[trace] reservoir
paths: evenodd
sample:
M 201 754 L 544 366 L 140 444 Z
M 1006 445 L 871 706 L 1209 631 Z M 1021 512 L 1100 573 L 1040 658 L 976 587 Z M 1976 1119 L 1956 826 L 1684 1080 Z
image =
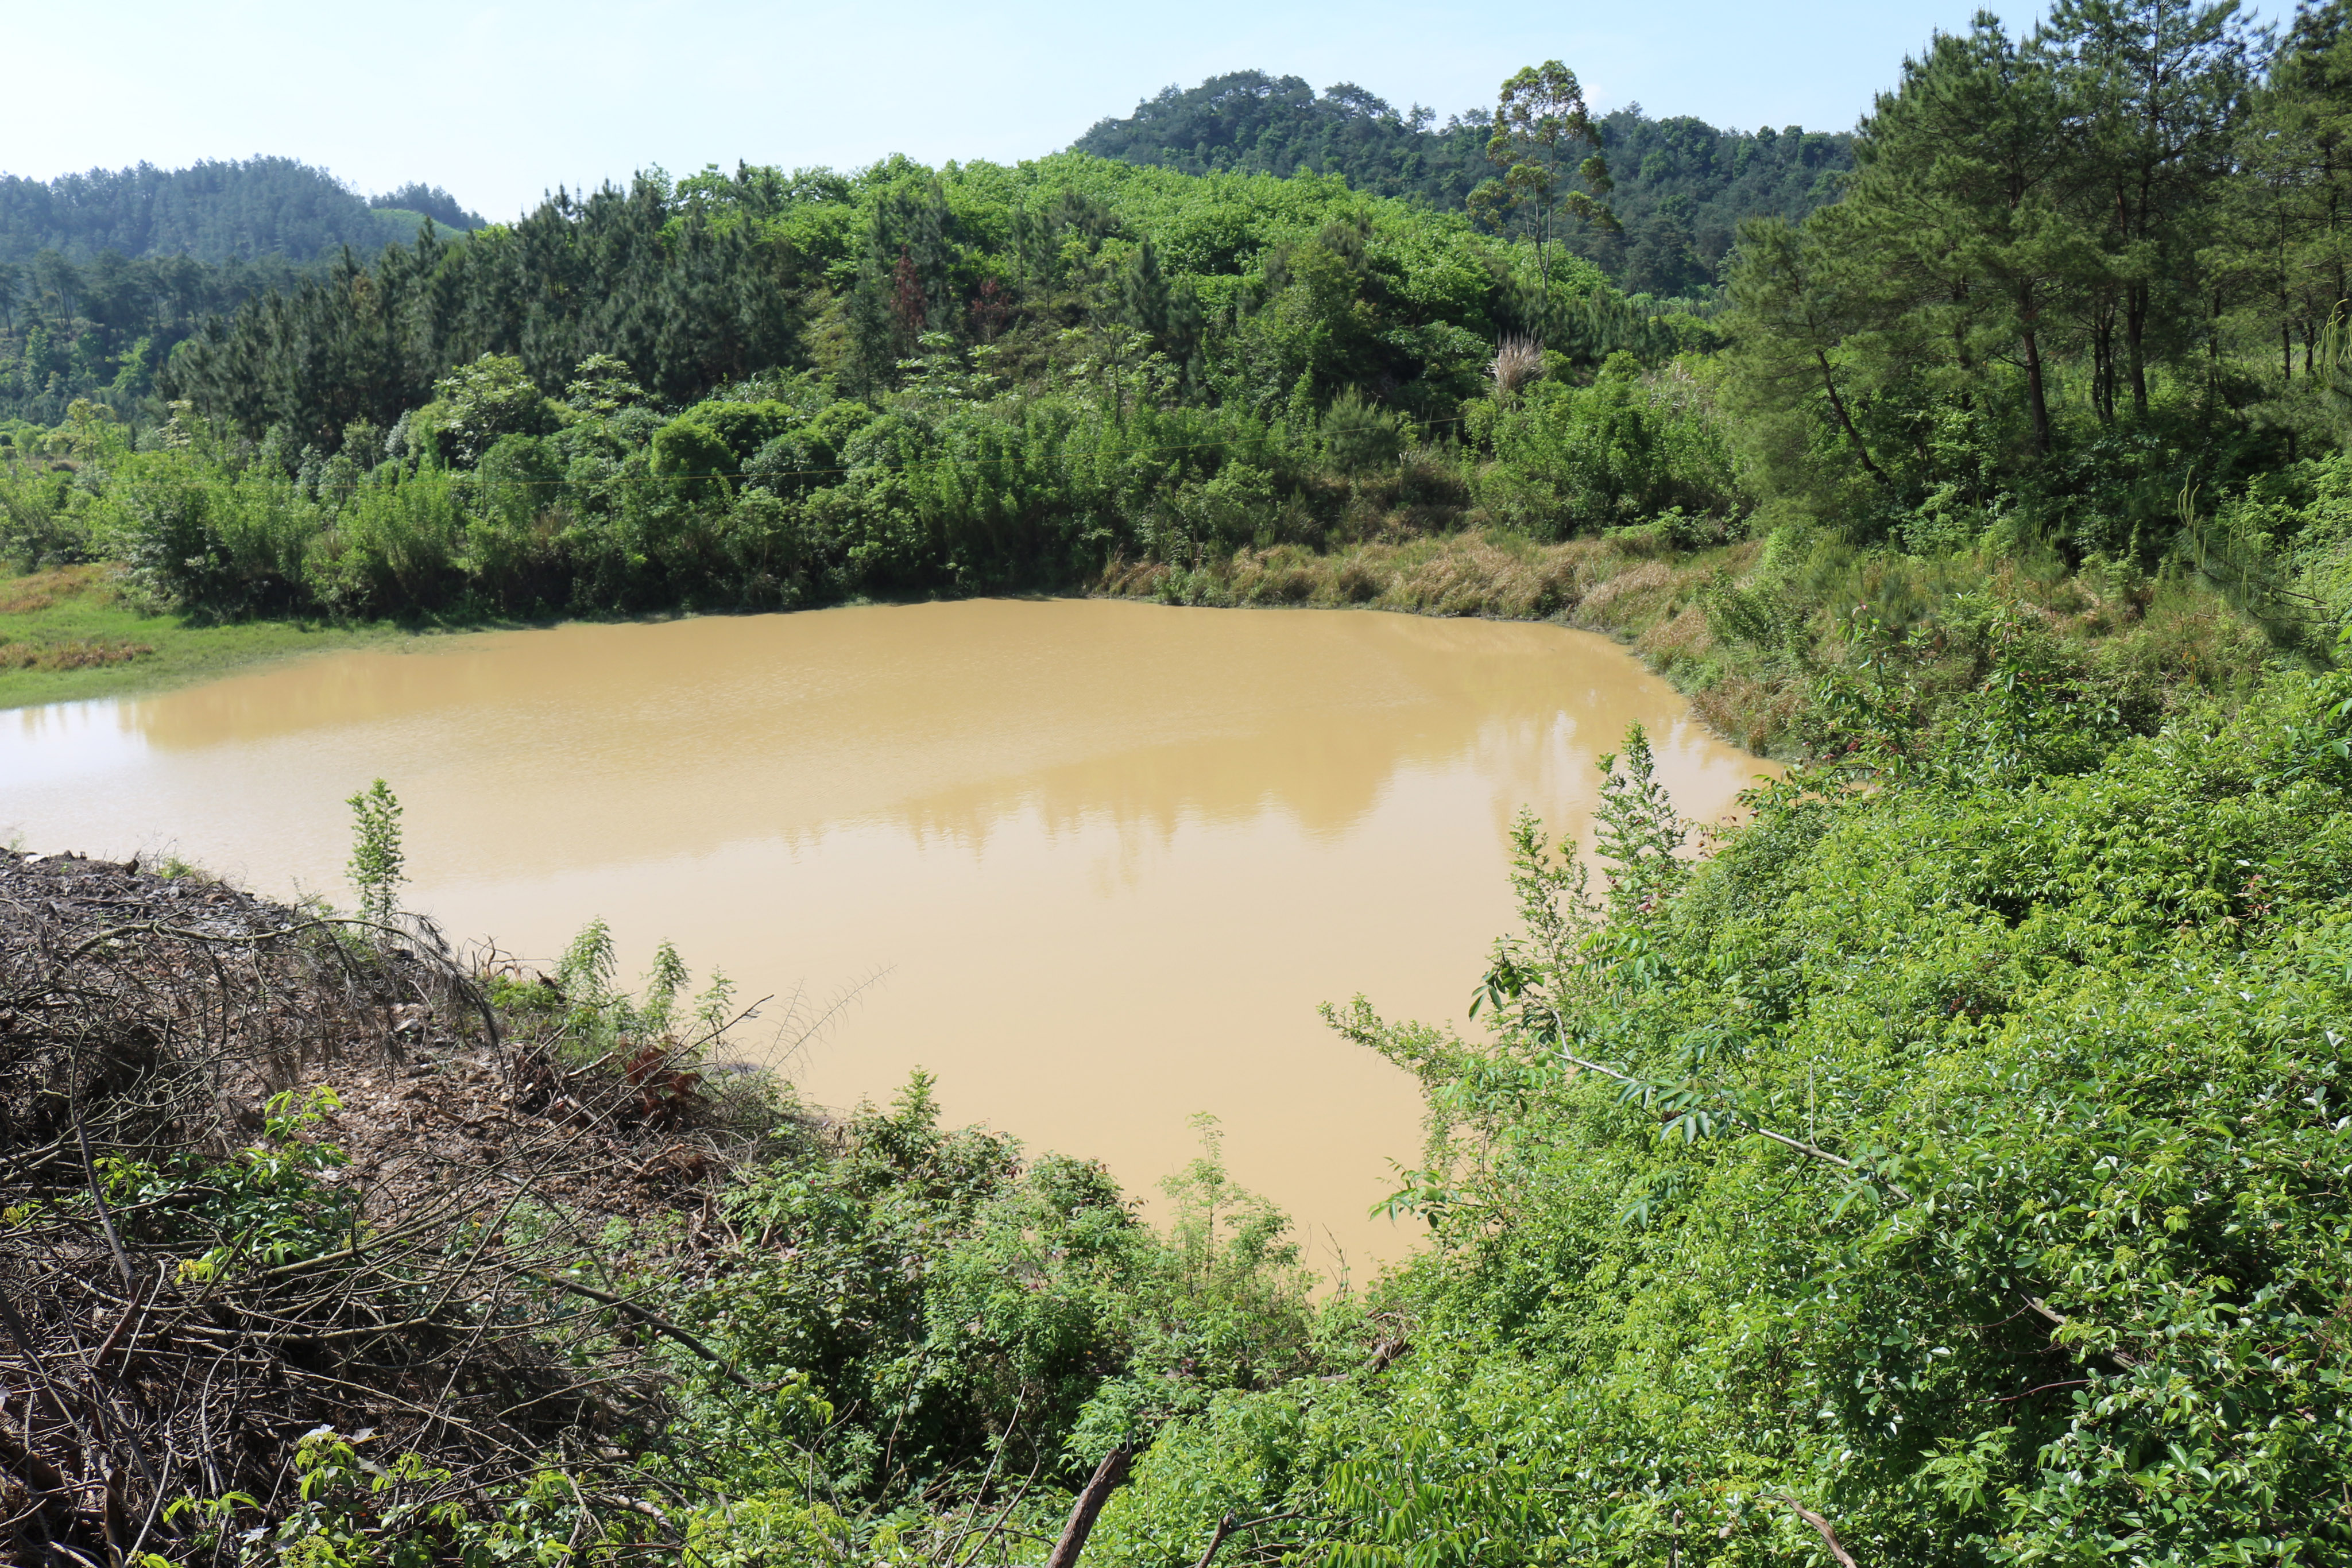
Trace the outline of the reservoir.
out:
M 383 776 L 404 804 L 409 906 L 435 916 L 453 936 L 547 965 L 593 915 L 610 922 L 628 982 L 668 938 L 701 981 L 715 966 L 767 1007 L 741 1033 L 746 1059 L 801 1032 L 794 1021 L 842 1005 L 782 1065 L 815 1103 L 886 1100 L 918 1065 L 932 1072 L 950 1121 L 983 1121 L 1043 1149 L 1102 1159 L 1139 1196 L 1199 1152 L 1196 1112 L 1218 1117 L 1233 1175 L 1290 1211 L 1311 1265 L 1363 1278 L 1412 1246 L 1412 1230 L 1366 1216 L 1420 1152 L 1419 1096 L 1404 1074 L 1328 1030 L 1316 1009 L 1363 993 L 1384 1016 L 1459 1024 L 1492 940 L 1513 925 L 1506 832 L 1522 805 L 1588 841 L 1598 758 L 1643 722 L 1678 808 L 1701 822 L 1723 818 L 1764 764 L 1711 735 L 1669 685 L 1606 638 L 1552 626 L 1348 612 L 1216 610 L 1068 600 L 979 601 L 468 634 L 317 656 L 157 695 L 0 711 L 0 840 L 110 858 L 172 853 L 271 896 L 316 892 L 348 907 L 349 796 Z

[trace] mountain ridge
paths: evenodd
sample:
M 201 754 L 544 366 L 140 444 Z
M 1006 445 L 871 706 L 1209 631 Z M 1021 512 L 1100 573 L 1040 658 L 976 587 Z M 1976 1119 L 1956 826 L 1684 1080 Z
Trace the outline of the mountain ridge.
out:
M 259 154 L 243 161 L 204 160 L 167 171 L 146 162 L 121 170 L 94 169 L 43 181 L 0 172 L 0 262 L 24 262 L 47 250 L 81 265 L 110 250 L 129 258 L 182 256 L 213 265 L 277 256 L 299 264 L 331 256 L 347 246 L 370 256 L 388 243 L 407 241 L 426 218 L 446 228 L 469 232 L 486 223 L 444 189 L 415 181 L 376 197 L 364 196 L 323 169 L 287 157 Z
M 1208 78 L 1192 89 L 1170 86 L 1123 120 L 1105 117 L 1074 142 L 1070 150 L 1188 172 L 1339 173 L 1355 188 L 1457 210 L 1495 171 L 1486 156 L 1491 111 L 1475 107 L 1437 124 L 1435 111 L 1417 104 L 1403 111 L 1352 82 L 1337 83 L 1318 95 L 1304 78 L 1244 69 Z M 1622 232 L 1571 222 L 1567 243 L 1635 293 L 1684 296 L 1715 283 L 1740 220 L 1759 214 L 1799 219 L 1836 194 L 1838 178 L 1853 166 L 1851 135 L 1790 127 L 1727 131 L 1693 116 L 1651 118 L 1637 102 L 1595 119 L 1616 186 L 1610 198 Z

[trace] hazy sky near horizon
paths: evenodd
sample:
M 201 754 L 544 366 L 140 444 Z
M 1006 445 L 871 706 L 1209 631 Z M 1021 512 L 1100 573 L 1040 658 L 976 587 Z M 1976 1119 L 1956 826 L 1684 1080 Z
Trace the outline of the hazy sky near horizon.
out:
M 1350 80 L 1400 107 L 1424 102 L 1444 116 L 1491 101 L 1497 82 L 1520 65 L 1558 57 L 1580 73 L 1593 106 L 1694 115 L 1726 127 L 1848 128 L 1935 29 L 1964 26 L 1978 0 L 1818 0 L 1803 5 L 1740 0 L 1674 0 L 1586 6 L 1498 0 L 1475 10 L 1381 0 L 1278 5 L 1226 0 L 1122 8 L 1041 0 L 987 5 L 909 0 L 887 7 L 714 0 L 520 0 L 491 5 L 419 0 L 393 9 L 226 0 L 200 8 L 126 0 L 95 13 L 61 5 L 11 7 L 9 91 L 0 99 L 0 172 L 43 179 L 93 168 L 282 154 L 327 168 L 364 193 L 421 179 L 496 220 L 513 216 L 556 185 L 592 186 L 656 163 L 679 173 L 714 162 L 856 167 L 897 152 L 927 162 L 1021 159 L 1051 152 L 1162 88 L 1245 68 L 1303 77 L 1318 89 Z M 2020 5 L 2006 13 L 2021 24 L 2042 8 Z M 2283 16 L 2287 0 L 2270 0 L 2258 13 Z

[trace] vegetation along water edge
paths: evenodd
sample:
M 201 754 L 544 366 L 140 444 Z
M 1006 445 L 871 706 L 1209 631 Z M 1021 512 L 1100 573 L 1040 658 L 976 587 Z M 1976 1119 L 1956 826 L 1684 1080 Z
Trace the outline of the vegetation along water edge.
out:
M 1609 136 L 1557 62 L 1520 72 L 1468 133 L 1230 78 L 1034 162 L 644 177 L 446 242 L 434 232 L 249 300 L 137 382 L 7 429 L 5 548 L 26 574 L 103 571 L 145 603 L 222 624 L 710 612 L 1013 590 L 1557 616 L 1632 638 L 1718 726 L 1796 764 L 1703 840 L 1660 786 L 1638 729 L 1606 760 L 1591 856 L 1525 817 L 1513 832 L 1517 911 L 1448 1030 L 1333 998 L 1330 1024 L 1420 1080 L 1428 1141 L 1386 1205 L 1428 1244 L 1388 1276 L 1317 1296 L 1271 1207 L 1233 1186 L 1211 1127 L 1155 1230 L 1098 1168 L 941 1123 L 931 1084 L 834 1116 L 739 1063 L 733 988 L 668 950 L 633 985 L 592 923 L 550 974 L 453 951 L 401 904 L 397 800 L 354 799 L 356 914 L 268 904 L 173 867 L 0 855 L 1 1500 L 15 1551 L 38 1563 L 1039 1564 L 2336 1564 L 2352 1561 L 2352 1219 L 2344 1020 L 2352 1017 L 2352 6 L 2315 3 L 2268 35 L 2222 3 L 2063 0 L 2022 34 L 1985 15 L 1905 62 L 1816 194 L 1779 178 L 1666 188 L 1675 158 L 1782 158 L 1742 136 L 1665 138 L 1641 221 L 1758 192 L 1713 272 L 1641 290 Z M 1251 147 L 1324 160 L 1282 178 Z M 1459 193 L 1462 143 L 1495 172 Z
M 1933 690 L 1980 676 L 1987 641 L 2022 614 L 2143 712 L 2276 658 L 2307 660 L 2343 593 L 2326 240 L 2260 264 L 2252 229 L 2212 266 L 2218 316 L 2175 290 L 2131 343 L 2102 299 L 2137 300 L 2091 233 L 2038 287 L 2070 323 L 2021 379 L 2018 312 L 1928 266 L 1864 267 L 1918 204 L 1980 247 L 2009 221 L 1976 190 L 1937 188 L 1913 95 L 1897 95 L 1860 143 L 1875 161 L 1810 219 L 1752 218 L 1720 287 L 1675 300 L 1624 292 L 1562 238 L 1538 262 L 1538 222 L 1567 224 L 1566 192 L 1478 214 L 1361 193 L 1336 176 L 1190 175 L 1068 153 L 1014 167 L 882 164 L 849 176 L 744 168 L 567 199 L 453 247 L 430 235 L 257 300 L 180 344 L 150 394 L 79 400 L 58 427 L 0 431 L 6 552 L 19 570 L 111 562 L 110 593 L 197 622 L 468 624 L 1021 590 L 1138 591 L 1202 602 L 1368 602 L 1449 613 L 1555 614 L 1633 637 L 1728 736 L 1788 753 L 1816 744 L 1801 695 L 1882 641 Z M 121 687 L 176 640 L 11 617 L 15 698 Z M 2234 214 L 2257 176 L 2236 169 L 2196 184 L 2200 212 Z M 1501 116 L 1496 154 L 1516 168 L 1559 152 Z M 2304 99 L 2278 91 L 2263 113 L 2302 114 Z

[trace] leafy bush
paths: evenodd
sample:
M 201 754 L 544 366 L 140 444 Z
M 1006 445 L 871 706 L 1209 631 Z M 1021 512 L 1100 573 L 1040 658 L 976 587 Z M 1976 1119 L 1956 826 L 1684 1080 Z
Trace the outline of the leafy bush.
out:
M 2352 1001 L 2351 683 L 2284 676 L 2235 716 L 2210 707 L 2063 777 L 1930 765 L 1864 792 L 1806 775 L 1759 789 L 1754 821 L 1702 865 L 1674 857 L 1675 825 L 1633 745 L 1613 772 L 1601 820 L 1610 879 L 1597 890 L 1523 827 L 1517 880 L 1527 921 L 1486 977 L 1495 1030 L 1481 1041 L 1348 1010 L 1346 1030 L 1422 1076 L 1438 1121 L 1429 1157 L 1395 1202 L 1429 1220 L 1433 1243 L 1386 1301 L 1413 1324 L 1414 1354 L 1357 1390 L 1238 1396 L 1168 1438 L 1104 1526 L 1117 1562 L 1171 1562 L 1217 1508 L 1337 1520 L 1306 1529 L 1339 1563 L 1406 1564 L 1466 1553 L 1482 1562 L 1763 1561 L 1838 1548 L 1874 1563 L 2338 1561 L 2352 1545 L 2339 1506 L 2352 1440 L 2336 1389 L 2349 1372 L 2335 1325 L 2347 1271 L 2341 1021 Z
M 411 420 L 411 440 L 430 440 L 441 456 L 459 467 L 473 467 L 499 439 L 511 434 L 542 435 L 560 426 L 566 411 L 541 394 L 519 359 L 509 355 L 485 354 L 435 383 L 436 399 Z
M 698 1418 L 726 1434 L 727 1490 L 738 1495 L 789 1483 L 870 1521 L 885 1507 L 928 1490 L 935 1495 L 999 1470 L 1074 1486 L 1112 1446 L 1145 1443 L 1164 1422 L 1206 1407 L 1221 1389 L 1269 1389 L 1320 1364 L 1331 1327 L 1310 1302 L 1278 1214 L 1230 1183 L 1211 1137 L 1202 1159 L 1171 1186 L 1178 1218 L 1172 1243 L 1139 1223 L 1100 1166 L 1052 1156 L 1024 1163 L 1016 1145 L 996 1134 L 940 1129 L 929 1080 L 919 1073 L 891 1109 L 865 1108 L 843 1128 L 837 1149 L 803 1151 L 751 1176 L 730 1195 L 730 1218 L 748 1245 L 719 1280 L 674 1293 L 677 1314 L 729 1349 L 738 1368 L 777 1396 L 747 1401 L 727 1384 L 709 1385 Z
M 139 1206 L 142 1239 L 201 1249 L 180 1265 L 184 1281 L 212 1281 L 242 1266 L 273 1267 L 323 1255 L 350 1244 L 360 1207 L 356 1194 L 336 1184 L 331 1175 L 347 1162 L 342 1150 L 312 1135 L 321 1119 L 341 1105 L 333 1090 L 322 1085 L 304 1093 L 282 1092 L 267 1102 L 260 1139 L 226 1161 L 208 1161 L 192 1155 L 163 1166 L 113 1158 L 101 1162 L 107 1197 L 118 1207 Z
M 1686 372 L 1649 377 L 1630 353 L 1614 353 L 1589 389 L 1546 380 L 1523 399 L 1496 409 L 1475 426 L 1492 447 L 1496 462 L 1478 478 L 1478 500 L 1491 512 L 1542 538 L 1558 538 L 1682 509 L 1695 514 L 1734 515 L 1745 509 L 1743 491 L 1734 476 L 1729 442 L 1705 393 Z

